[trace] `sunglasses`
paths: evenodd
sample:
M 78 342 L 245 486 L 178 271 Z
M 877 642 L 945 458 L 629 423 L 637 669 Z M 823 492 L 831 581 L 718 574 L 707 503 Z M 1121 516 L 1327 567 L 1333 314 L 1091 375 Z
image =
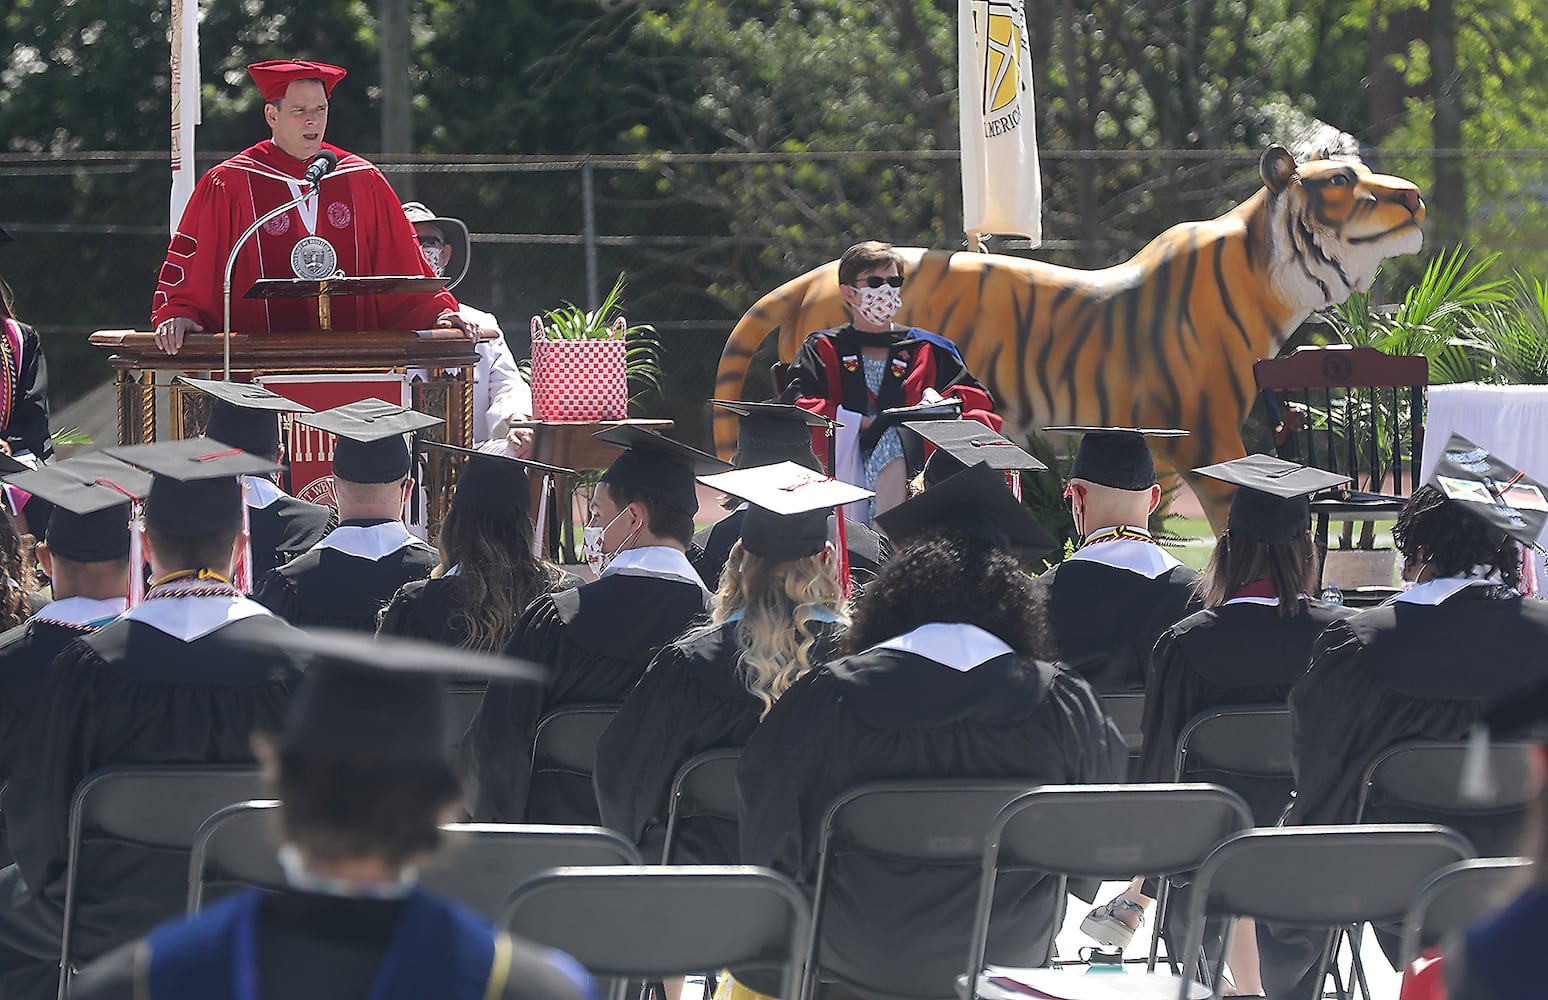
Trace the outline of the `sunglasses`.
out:
M 421 246 L 431 248 L 445 246 L 446 242 L 442 238 L 434 236 L 424 236 L 418 237 L 418 241 Z
M 884 276 L 872 275 L 849 283 L 854 287 L 860 287 L 862 284 L 871 288 L 878 288 L 885 284 L 897 289 L 903 286 L 905 279 L 903 275 Z

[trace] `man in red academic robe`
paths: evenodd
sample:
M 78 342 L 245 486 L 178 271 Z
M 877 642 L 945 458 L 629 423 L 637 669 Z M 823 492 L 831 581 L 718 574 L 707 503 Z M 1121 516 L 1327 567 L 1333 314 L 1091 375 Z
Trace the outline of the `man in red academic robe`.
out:
M 187 331 L 220 331 L 223 321 L 223 279 L 228 256 L 236 240 L 258 217 L 302 194 L 305 169 L 321 149 L 337 155 L 337 166 L 304 202 L 267 222 L 240 251 L 233 273 L 232 328 L 244 332 L 318 330 L 317 303 L 309 298 L 245 299 L 242 294 L 259 278 L 322 278 L 340 271 L 349 276 L 414 275 L 433 277 L 397 197 L 380 171 L 370 162 L 324 142 L 331 92 L 347 71 L 333 65 L 296 60 L 281 60 L 249 65 L 249 72 L 265 98 L 264 115 L 273 135 L 211 169 L 200 179 L 169 246 L 153 302 L 152 320 L 158 347 L 176 354 Z M 332 302 L 332 327 L 339 330 L 423 329 L 435 326 L 462 328 L 477 337 L 478 325 L 460 316 L 456 299 L 445 289 L 435 293 L 341 297 Z

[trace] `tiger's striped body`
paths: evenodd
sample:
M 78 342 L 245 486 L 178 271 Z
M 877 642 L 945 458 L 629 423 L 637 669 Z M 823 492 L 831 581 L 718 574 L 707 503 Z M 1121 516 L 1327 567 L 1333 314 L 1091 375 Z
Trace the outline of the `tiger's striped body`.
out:
M 1414 184 L 1343 161 L 1312 161 L 1299 167 L 1285 150 L 1274 146 L 1263 157 L 1264 188 L 1220 218 L 1172 227 L 1122 265 L 1087 271 L 1001 255 L 902 248 L 907 278 L 896 323 L 938 332 L 956 341 L 971 372 L 992 392 L 1010 434 L 1059 424 L 1181 427 L 1192 435 L 1153 442 L 1158 458 L 1178 471 L 1199 496 L 1216 529 L 1222 528 L 1231 488 L 1186 470 L 1243 456 L 1240 431 L 1256 396 L 1251 365 L 1273 355 L 1312 310 L 1344 301 L 1352 291 L 1368 289 L 1382 259 L 1419 250 L 1424 205 Z M 847 322 L 837 286 L 836 261 L 794 279 L 762 298 L 737 323 L 723 352 L 716 383 L 717 398 L 740 398 L 749 360 L 770 332 L 778 331 L 778 357 L 788 362 L 806 334 Z M 735 418 L 716 415 L 715 437 L 722 454 L 735 445 Z

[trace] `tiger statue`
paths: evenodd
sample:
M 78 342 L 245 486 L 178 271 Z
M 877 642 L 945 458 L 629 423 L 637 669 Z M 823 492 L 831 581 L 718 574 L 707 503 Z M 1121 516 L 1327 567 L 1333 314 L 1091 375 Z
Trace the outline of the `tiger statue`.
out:
M 1240 432 L 1256 396 L 1252 365 L 1272 356 L 1313 310 L 1342 303 L 1352 292 L 1368 290 L 1383 259 L 1420 250 L 1426 209 L 1416 185 L 1396 176 L 1376 174 L 1357 161 L 1318 159 L 1299 164 L 1285 147 L 1274 144 L 1259 160 L 1263 188 L 1217 219 L 1173 225 L 1125 263 L 1093 271 L 1002 255 L 901 248 L 907 279 L 896 323 L 939 333 L 956 341 L 969 371 L 991 391 L 1010 435 L 1053 425 L 1176 427 L 1192 431 L 1188 437 L 1151 440 L 1158 459 L 1175 469 L 1197 494 L 1214 529 L 1222 530 L 1233 487 L 1188 471 L 1245 455 Z M 778 330 L 778 357 L 788 363 L 807 334 L 847 323 L 833 261 L 787 282 L 750 307 L 729 335 L 717 371 L 716 398 L 740 399 L 751 358 L 771 332 Z M 723 411 L 714 418 L 715 441 L 723 456 L 735 448 L 735 416 Z

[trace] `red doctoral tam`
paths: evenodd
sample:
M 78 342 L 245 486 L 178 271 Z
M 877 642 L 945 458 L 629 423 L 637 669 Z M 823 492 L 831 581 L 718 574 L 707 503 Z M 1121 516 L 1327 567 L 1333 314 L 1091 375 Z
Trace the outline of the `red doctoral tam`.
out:
M 283 98 L 291 82 L 304 79 L 321 79 L 326 94 L 329 98 L 335 85 L 347 75 L 347 71 L 340 67 L 328 64 L 308 61 L 287 59 L 262 62 L 249 65 L 247 70 L 264 97 L 265 102 L 274 102 Z

